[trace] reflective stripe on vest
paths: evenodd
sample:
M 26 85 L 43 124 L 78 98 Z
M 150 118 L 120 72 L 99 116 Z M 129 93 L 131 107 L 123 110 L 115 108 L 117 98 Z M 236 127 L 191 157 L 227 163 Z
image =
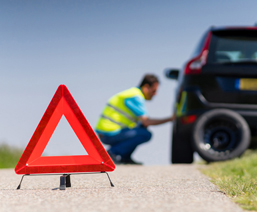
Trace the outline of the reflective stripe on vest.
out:
M 106 115 L 101 115 L 101 117 L 110 121 L 122 127 L 123 128 L 127 127 L 127 126 L 123 124 L 116 121 L 115 121 L 109 117 L 105 116 Z
M 136 119 L 131 116 L 131 115 L 127 113 L 112 105 L 108 103 L 107 106 L 111 107 L 112 108 L 118 112 L 122 115 L 124 116 L 132 122 L 135 122 L 136 124 L 137 120 Z

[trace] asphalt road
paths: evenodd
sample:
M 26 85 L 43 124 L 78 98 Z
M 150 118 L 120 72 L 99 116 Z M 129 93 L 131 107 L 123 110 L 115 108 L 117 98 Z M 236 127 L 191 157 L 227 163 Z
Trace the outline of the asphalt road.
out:
M 79 211 L 88 211 L 92 212 L 97 211 L 119 212 L 136 211 L 149 211 L 204 212 L 241 212 L 243 211 L 215 186 L 209 182 L 208 178 L 201 174 L 196 165 L 172 165 L 168 166 L 117 166 L 114 172 L 109 173 L 111 179 L 115 187 L 111 187 L 106 174 L 71 175 L 71 181 L 72 187 L 65 190 L 54 189 L 60 185 L 60 176 L 56 175 L 52 176 L 25 176 L 20 190 L 16 190 L 21 178 L 21 176 L 15 174 L 13 169 L 6 169 L 0 170 L 0 212 L 13 211 L 26 212 L 35 211 L 39 212 L 58 211 L 66 212 Z

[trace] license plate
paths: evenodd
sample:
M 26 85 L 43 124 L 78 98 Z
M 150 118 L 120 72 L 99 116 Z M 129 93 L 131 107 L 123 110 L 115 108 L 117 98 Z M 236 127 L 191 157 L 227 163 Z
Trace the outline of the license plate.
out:
M 240 78 L 242 79 L 238 79 L 237 78 L 236 83 L 235 85 L 237 89 L 242 90 L 249 90 L 256 91 L 257 89 L 257 79 L 249 78 Z

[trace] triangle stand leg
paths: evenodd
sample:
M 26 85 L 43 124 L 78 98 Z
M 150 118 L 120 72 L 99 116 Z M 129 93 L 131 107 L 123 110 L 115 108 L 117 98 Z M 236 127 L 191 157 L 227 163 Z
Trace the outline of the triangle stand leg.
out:
M 108 178 L 110 182 L 111 187 L 114 187 L 114 185 L 111 180 L 107 172 L 103 172 L 101 173 L 106 173 Z
M 21 184 L 25 175 L 23 175 L 19 184 L 17 188 L 18 191 L 21 187 Z
M 72 175 L 68 174 L 66 176 L 66 187 L 71 187 L 71 180 L 70 176 Z
M 61 190 L 65 190 L 66 188 L 66 177 L 67 176 L 63 175 L 61 176 L 60 177 L 60 185 L 59 189 Z

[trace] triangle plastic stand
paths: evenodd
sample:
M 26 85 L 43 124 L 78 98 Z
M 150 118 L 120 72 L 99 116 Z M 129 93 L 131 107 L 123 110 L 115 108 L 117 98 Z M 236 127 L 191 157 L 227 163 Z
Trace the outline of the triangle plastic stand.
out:
M 86 119 L 70 93 L 65 85 L 60 85 L 57 90 L 43 116 L 32 137 L 15 168 L 15 172 L 18 174 L 37 174 L 56 173 L 101 172 L 113 171 L 115 169 L 115 165 Z M 89 155 L 53 156 L 41 156 L 60 120 L 63 115 L 64 115 L 86 151 Z

